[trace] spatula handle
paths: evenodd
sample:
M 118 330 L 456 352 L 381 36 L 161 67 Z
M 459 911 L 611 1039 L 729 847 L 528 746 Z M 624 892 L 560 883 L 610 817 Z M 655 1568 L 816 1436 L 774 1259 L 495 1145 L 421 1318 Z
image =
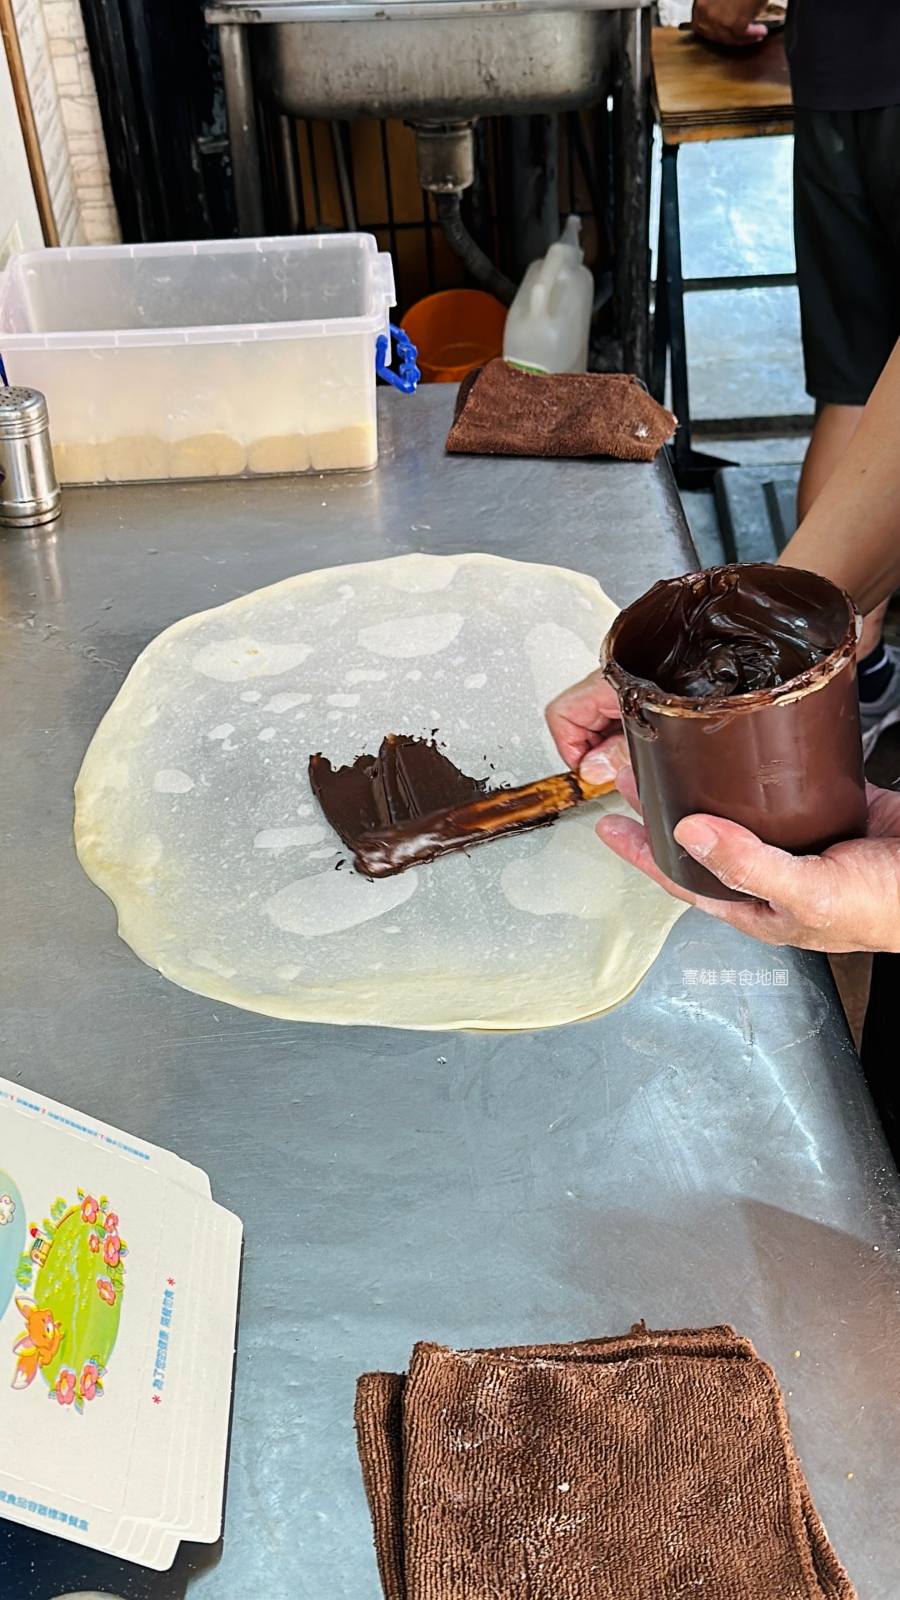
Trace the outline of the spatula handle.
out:
M 366 833 L 357 844 L 355 854 L 356 869 L 370 877 L 389 876 L 454 850 L 463 850 L 496 837 L 545 825 L 570 808 L 614 790 L 613 781 L 598 786 L 587 783 L 575 772 L 565 772 L 513 789 L 499 790 L 416 819 Z

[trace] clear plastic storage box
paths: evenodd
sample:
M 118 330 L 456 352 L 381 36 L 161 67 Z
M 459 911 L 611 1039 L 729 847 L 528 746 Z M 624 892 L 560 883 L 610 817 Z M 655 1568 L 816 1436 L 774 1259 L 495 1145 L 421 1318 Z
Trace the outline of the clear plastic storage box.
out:
M 14 255 L 0 278 L 0 347 L 10 383 L 34 386 L 46 395 L 58 478 L 64 483 L 228 476 L 370 467 L 376 462 L 375 347 L 378 334 L 386 333 L 394 292 L 391 260 L 367 233 L 44 250 Z

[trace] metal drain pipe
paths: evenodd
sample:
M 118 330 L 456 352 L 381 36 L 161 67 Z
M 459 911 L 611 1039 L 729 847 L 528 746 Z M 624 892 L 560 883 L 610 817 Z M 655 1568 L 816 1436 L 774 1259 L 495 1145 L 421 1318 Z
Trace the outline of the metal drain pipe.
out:
M 411 123 L 416 135 L 419 179 L 421 186 L 433 195 L 438 221 L 449 244 L 474 278 L 506 306 L 510 305 L 516 292 L 516 285 L 494 265 L 465 227 L 460 210 L 461 195 L 474 181 L 474 119 L 449 123 Z

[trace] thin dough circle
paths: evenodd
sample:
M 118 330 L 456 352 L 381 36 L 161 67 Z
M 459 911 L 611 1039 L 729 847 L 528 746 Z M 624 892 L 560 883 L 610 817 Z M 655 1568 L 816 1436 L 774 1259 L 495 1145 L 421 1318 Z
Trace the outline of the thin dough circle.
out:
M 626 998 L 647 971 L 683 907 L 603 847 L 592 828 L 602 809 L 626 809 L 617 799 L 582 807 L 547 830 L 508 838 L 374 884 L 355 876 L 346 852 L 312 800 L 306 769 L 308 754 L 321 749 L 337 764 L 376 748 L 386 731 L 437 737 L 464 772 L 521 784 L 561 768 L 542 715 L 547 698 L 593 667 L 616 608 L 593 579 L 572 571 L 478 554 L 448 558 L 413 555 L 300 575 L 176 623 L 153 641 L 138 659 L 90 745 L 76 787 L 75 842 L 84 871 L 116 904 L 120 935 L 144 961 L 189 990 L 254 1011 L 287 1019 L 418 1028 L 538 1028 L 593 1015 Z M 263 694 L 245 690 L 246 679 L 264 679 Z

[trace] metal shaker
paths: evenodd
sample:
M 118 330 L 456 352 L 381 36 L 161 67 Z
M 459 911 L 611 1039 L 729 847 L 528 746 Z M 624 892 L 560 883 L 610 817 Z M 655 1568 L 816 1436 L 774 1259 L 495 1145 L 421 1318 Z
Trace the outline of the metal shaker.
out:
M 61 498 L 52 457 L 45 397 L 38 390 L 22 386 L 0 387 L 0 525 L 23 528 L 48 523 L 59 515 Z

